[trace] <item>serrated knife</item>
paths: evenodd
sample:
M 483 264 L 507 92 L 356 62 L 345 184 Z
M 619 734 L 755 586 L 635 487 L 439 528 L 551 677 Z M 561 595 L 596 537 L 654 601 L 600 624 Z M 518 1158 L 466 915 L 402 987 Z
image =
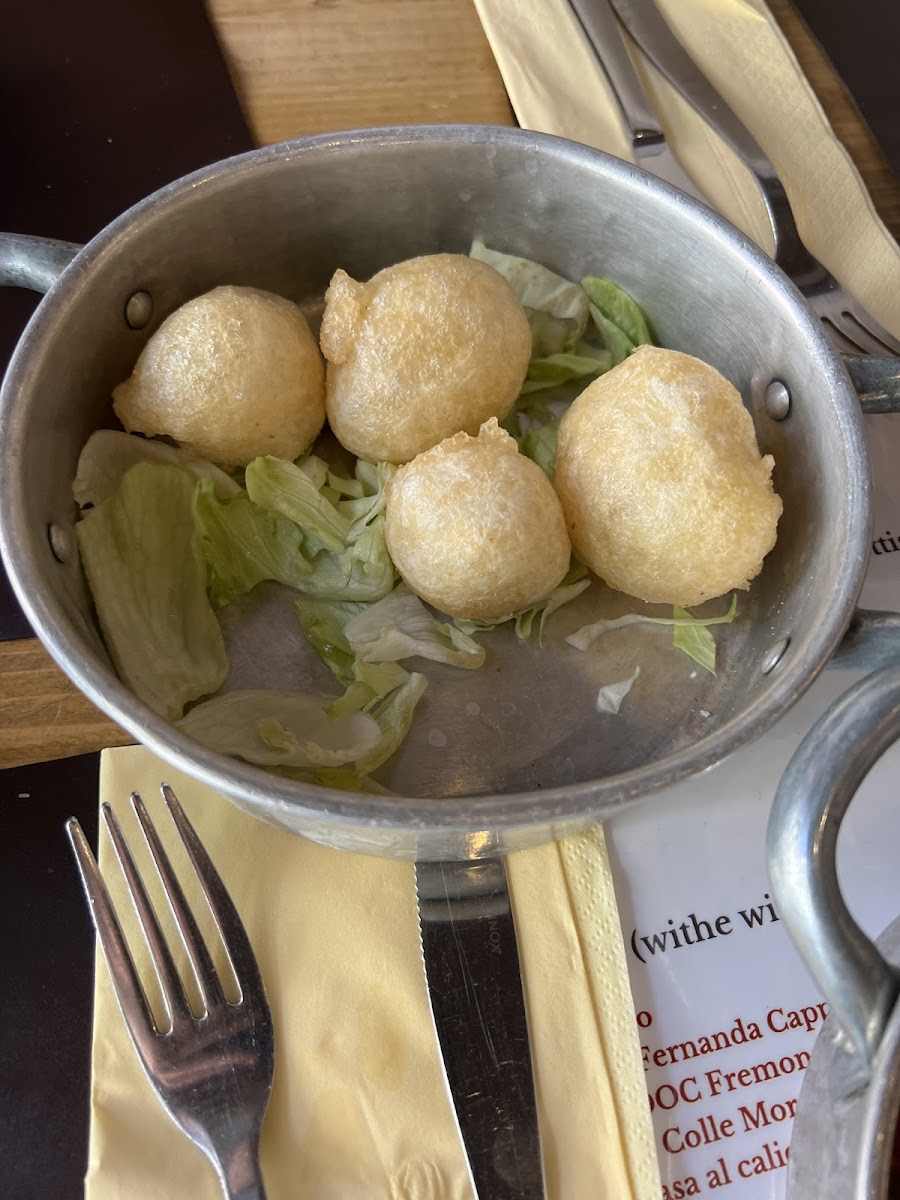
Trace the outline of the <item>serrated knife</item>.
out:
M 609 83 L 631 140 L 636 162 L 643 169 L 678 188 L 709 207 L 709 202 L 678 161 L 667 142 L 661 125 L 631 59 L 610 0 L 568 0 Z
M 499 859 L 415 864 L 422 949 L 429 1000 L 449 1091 L 470 1170 L 472 1185 L 478 1200 L 546 1200 L 529 1036 L 516 936 L 503 862 Z

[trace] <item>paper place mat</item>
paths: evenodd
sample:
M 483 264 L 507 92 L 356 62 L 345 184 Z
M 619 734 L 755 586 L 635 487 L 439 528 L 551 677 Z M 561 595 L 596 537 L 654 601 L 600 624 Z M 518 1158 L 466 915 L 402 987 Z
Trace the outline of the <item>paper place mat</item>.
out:
M 334 852 L 254 820 L 206 788 L 163 764 L 142 747 L 103 752 L 100 797 L 114 805 L 136 850 L 142 849 L 126 799 L 133 788 L 141 791 L 171 842 L 171 827 L 157 792 L 163 778 L 173 785 L 224 879 L 248 929 L 272 1005 L 277 1041 L 275 1085 L 262 1139 L 262 1166 L 271 1200 L 472 1200 L 440 1065 L 424 982 L 412 864 Z M 623 948 L 602 832 L 597 831 L 507 858 L 527 999 L 549 1192 L 552 1200 L 658 1200 L 660 1185 Z M 212 1168 L 166 1116 L 146 1081 L 127 1037 L 104 963 L 98 960 L 95 989 L 91 1129 L 86 1200 L 141 1196 L 142 1200 L 219 1197 Z M 124 914 L 129 913 L 106 838 L 101 839 L 101 863 Z
M 864 306 L 892 333 L 900 337 L 900 249 L 879 218 L 847 151 L 836 139 L 822 109 L 776 22 L 761 0 L 658 0 L 659 6 L 692 57 L 766 151 L 784 182 L 805 244 Z M 567 0 L 474 0 L 519 121 L 525 127 L 573 139 L 633 161 L 633 156 L 605 77 Z M 770 253 L 773 244 L 759 193 L 750 173 L 715 133 L 632 46 L 635 59 L 673 150 L 719 211 Z

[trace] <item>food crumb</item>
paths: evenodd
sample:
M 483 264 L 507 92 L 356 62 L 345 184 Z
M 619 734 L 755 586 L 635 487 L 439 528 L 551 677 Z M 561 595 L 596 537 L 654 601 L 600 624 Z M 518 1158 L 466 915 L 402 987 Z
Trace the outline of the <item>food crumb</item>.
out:
M 447 744 L 447 738 L 444 732 L 438 729 L 431 729 L 428 734 L 428 741 L 431 746 L 439 748 L 444 748 Z
M 703 718 L 709 718 L 710 714 L 709 710 L 702 709 L 698 711 Z

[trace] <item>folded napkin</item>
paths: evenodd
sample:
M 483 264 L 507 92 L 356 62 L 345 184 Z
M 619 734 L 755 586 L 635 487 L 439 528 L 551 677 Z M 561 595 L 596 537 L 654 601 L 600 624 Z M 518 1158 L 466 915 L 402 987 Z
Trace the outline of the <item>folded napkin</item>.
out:
M 691 56 L 763 147 L 784 182 L 805 244 L 861 303 L 892 333 L 900 338 L 900 249 L 877 215 L 867 191 L 846 150 L 841 146 L 784 36 L 762 0 L 656 0 L 659 7 Z M 633 155 L 605 77 L 567 0 L 474 0 L 521 126 L 563 136 L 632 160 Z M 727 146 L 630 43 L 635 64 L 647 88 L 673 150 L 716 208 L 769 253 L 773 244 L 759 193 L 751 175 Z
M 208 789 L 171 768 L 139 746 L 103 752 L 100 797 L 117 811 L 146 879 L 153 877 L 127 796 L 140 790 L 176 863 L 185 860 L 158 792 L 162 779 L 171 783 L 209 851 L 246 925 L 269 994 L 277 1038 L 275 1085 L 262 1136 L 262 1164 L 270 1200 L 471 1200 L 429 1014 L 419 941 L 412 865 L 329 850 L 254 820 Z M 598 830 L 507 858 L 528 1006 L 550 1200 L 658 1200 L 660 1184 L 624 951 L 602 832 Z M 212 1168 L 168 1118 L 143 1075 L 98 951 L 95 990 L 90 1150 L 85 1199 L 217 1200 L 219 1193 Z M 113 853 L 104 835 L 99 856 L 120 914 L 130 916 Z M 139 964 L 146 965 L 141 938 L 123 921 Z

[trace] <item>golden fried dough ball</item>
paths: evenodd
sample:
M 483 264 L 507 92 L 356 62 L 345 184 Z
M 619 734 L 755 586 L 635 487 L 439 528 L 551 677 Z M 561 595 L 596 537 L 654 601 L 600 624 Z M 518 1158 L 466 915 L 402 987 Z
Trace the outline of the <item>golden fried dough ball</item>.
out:
M 735 387 L 711 366 L 686 354 L 643 346 L 612 371 L 591 383 L 572 405 L 560 423 L 555 480 L 573 546 L 578 556 L 612 587 L 647 601 L 690 607 L 735 589 L 746 589 L 774 545 L 782 504 L 771 483 L 772 456 L 760 457 L 752 421 Z
M 570 547 L 561 506 L 546 475 L 534 462 L 519 453 L 516 443 L 493 418 L 483 425 L 476 438 L 460 432 L 420 455 L 399 470 L 387 486 L 385 532 L 388 549 L 403 579 L 413 591 L 437 608 L 453 616 L 475 619 L 497 618 L 528 607 L 545 598 L 558 585 L 569 567 Z
M 247 287 L 221 286 L 184 304 L 164 321 L 146 344 L 129 379 L 113 390 L 115 412 L 126 429 L 150 435 L 167 435 L 199 456 L 227 467 L 243 466 L 261 454 L 293 460 L 308 448 L 324 424 L 324 368 L 316 342 L 299 307 L 277 295 Z
M 408 260 L 382 270 L 367 283 L 358 283 L 341 270 L 336 271 L 327 292 L 320 341 L 328 363 L 326 404 L 328 420 L 339 441 L 356 455 L 373 462 L 405 463 L 459 430 L 474 434 L 489 417 L 505 418 L 520 391 L 531 353 L 531 334 L 525 313 L 509 284 L 492 267 L 463 255 L 437 254 Z

